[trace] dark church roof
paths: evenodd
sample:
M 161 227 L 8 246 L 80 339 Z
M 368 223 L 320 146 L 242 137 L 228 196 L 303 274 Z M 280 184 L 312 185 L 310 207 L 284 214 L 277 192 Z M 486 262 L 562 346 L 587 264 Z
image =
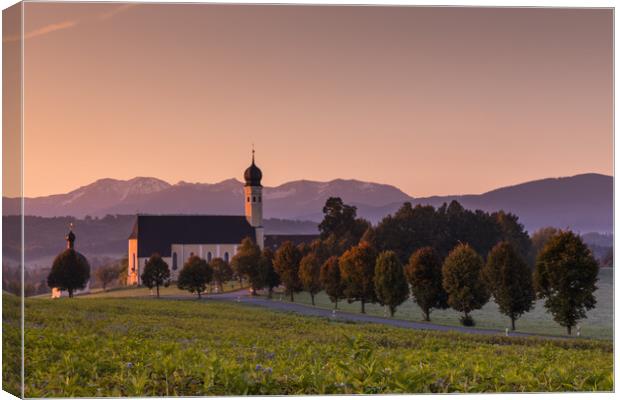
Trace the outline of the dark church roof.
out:
M 172 244 L 240 244 L 244 238 L 249 237 L 255 240 L 255 230 L 247 221 L 246 216 L 220 216 L 198 215 L 138 215 L 129 239 L 138 239 L 138 257 L 149 257 L 154 253 L 158 253 L 163 257 L 170 257 Z
M 275 251 L 285 242 L 288 241 L 292 242 L 295 246 L 303 243 L 310 244 L 314 240 L 320 237 L 318 234 L 282 234 L 280 235 L 265 235 L 264 244 L 264 248 L 269 248 Z

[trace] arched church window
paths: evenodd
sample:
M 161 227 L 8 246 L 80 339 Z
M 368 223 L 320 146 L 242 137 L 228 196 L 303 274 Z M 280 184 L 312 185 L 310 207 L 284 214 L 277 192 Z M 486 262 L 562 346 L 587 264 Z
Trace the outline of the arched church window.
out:
M 177 270 L 177 254 L 175 251 L 172 256 L 172 268 L 173 270 Z
M 262 200 L 261 196 L 258 196 L 258 202 L 261 202 Z
M 207 254 L 207 260 L 209 263 L 212 259 L 212 253 L 209 251 Z
M 229 254 L 230 253 L 226 252 L 224 254 L 224 260 L 225 262 L 229 262 Z
M 250 198 L 248 195 L 247 200 L 247 202 L 250 202 Z
M 253 202 L 256 202 L 256 198 L 257 197 L 253 196 Z
M 136 255 L 137 254 L 133 253 L 132 266 L 132 272 L 135 271 L 136 265 Z

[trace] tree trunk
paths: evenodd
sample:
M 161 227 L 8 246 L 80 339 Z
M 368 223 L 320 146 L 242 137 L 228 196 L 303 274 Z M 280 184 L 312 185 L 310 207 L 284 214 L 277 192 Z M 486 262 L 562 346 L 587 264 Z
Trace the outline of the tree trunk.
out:
M 338 300 L 335 300 L 334 303 L 334 310 L 337 310 L 338 308 Z
M 315 304 L 314 295 L 315 294 L 311 293 L 311 300 L 313 307 Z
M 290 298 L 291 302 L 294 302 L 294 293 L 292 290 L 290 293 Z
M 241 288 L 242 286 L 242 277 L 240 274 L 239 279 L 239 284 Z
M 572 329 L 572 326 L 569 325 L 568 327 L 567 325 L 567 333 L 570 337 Z
M 252 288 L 251 295 L 254 296 L 258 295 L 257 294 L 257 292 L 255 288 L 253 286 Z
M 201 297 L 201 292 L 199 291 L 197 291 L 198 298 L 200 301 Z
M 268 298 L 271 299 L 272 299 L 273 295 L 273 288 L 270 287 L 268 291 Z
M 73 296 L 73 289 L 67 289 L 69 296 L 69 298 L 72 298 Z M 570 332 L 569 333 L 570 335 Z
M 156 285 L 156 297 L 158 298 L 160 297 L 159 290 L 159 285 Z
M 430 308 L 429 310 L 428 308 L 423 311 L 424 317 L 424 321 L 430 321 Z
M 390 317 L 394 317 L 395 311 L 395 307 L 389 306 L 390 316 Z
M 365 302 L 363 299 L 361 302 L 361 313 L 364 314 L 365 314 Z
M 511 316 L 511 330 L 514 331 L 516 330 L 515 324 L 515 320 L 514 316 Z

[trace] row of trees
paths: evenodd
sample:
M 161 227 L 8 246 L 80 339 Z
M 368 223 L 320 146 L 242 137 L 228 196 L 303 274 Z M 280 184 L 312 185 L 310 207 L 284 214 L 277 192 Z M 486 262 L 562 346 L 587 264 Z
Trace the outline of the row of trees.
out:
M 572 328 L 596 303 L 593 293 L 596 289 L 598 266 L 590 251 L 578 236 L 569 231 L 547 230 L 534 237 L 533 243 L 514 215 L 501 212 L 490 214 L 465 210 L 456 202 L 438 209 L 405 204 L 394 217 L 389 216 L 375 228 L 355 217 L 355 208 L 344 204 L 340 199 L 329 199 L 324 210 L 325 218 L 320 226 L 322 238 L 309 245 L 295 246 L 287 241 L 275 252 L 273 264 L 286 292 L 294 302 L 294 293 L 304 290 L 310 294 L 313 305 L 315 295 L 323 289 L 337 308 L 338 300 L 359 301 L 363 313 L 367 303 L 379 303 L 387 307 L 393 315 L 397 307 L 410 297 L 421 307 L 425 319 L 429 320 L 432 309 L 452 308 L 463 313 L 462 324 L 474 324 L 469 313 L 482 307 L 493 297 L 501 312 L 509 317 L 514 330 L 517 318 L 533 308 L 536 298 L 541 298 L 556 322 L 567 328 L 569 335 Z M 486 239 L 475 239 L 478 249 L 467 240 L 477 237 L 476 231 L 469 228 L 466 222 L 479 227 L 487 226 Z M 385 231 L 399 232 L 391 246 L 385 235 Z M 440 225 L 447 220 L 446 231 L 441 235 L 434 223 Z M 447 251 L 441 247 L 454 242 L 454 247 Z M 425 238 L 435 245 L 425 246 Z

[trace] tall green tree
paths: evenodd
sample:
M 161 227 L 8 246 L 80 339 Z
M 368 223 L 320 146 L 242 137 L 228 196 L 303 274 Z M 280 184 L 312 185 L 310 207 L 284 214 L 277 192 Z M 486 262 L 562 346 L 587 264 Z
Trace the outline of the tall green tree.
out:
M 376 250 L 367 242 L 361 242 L 360 244 L 349 249 L 339 258 L 340 273 L 344 289 L 343 293 L 349 302 L 360 301 L 361 307 L 361 312 L 365 314 L 365 303 L 375 303 L 377 299 L 374 287 L 374 277 L 376 258 Z
M 265 287 L 268 289 L 268 298 L 272 298 L 273 294 L 273 289 L 281 284 L 280 276 L 279 276 L 274 267 L 273 261 L 275 256 L 273 251 L 269 248 L 265 248 L 262 253 L 261 260 L 261 270 L 264 276 Z
M 84 289 L 90 277 L 90 266 L 86 258 L 81 254 L 71 248 L 65 250 L 54 259 L 50 272 L 47 278 L 47 285 L 51 288 L 57 288 L 61 290 L 66 290 L 71 298 L 76 290 Z
M 444 261 L 442 269 L 443 282 L 443 286 L 448 295 L 448 303 L 453 309 L 465 313 L 461 321 L 465 325 L 473 325 L 474 322 L 470 315 L 471 311 L 479 309 L 487 303 L 490 297 L 490 294 L 483 280 L 481 272 L 483 265 L 483 260 L 473 248 L 467 244 L 459 244 L 451 251 Z
M 238 277 L 246 276 L 250 283 L 252 291 L 252 295 L 256 295 L 256 291 L 262 288 L 264 285 L 263 277 L 259 270 L 259 266 L 261 255 L 260 247 L 249 238 L 244 238 L 237 252 L 233 257 L 231 261 L 231 266 Z M 240 285 L 242 282 L 240 278 Z
M 301 254 L 298 248 L 290 241 L 286 241 L 279 247 L 274 256 L 274 260 L 273 262 L 274 268 L 285 288 L 285 292 L 290 296 L 291 301 L 294 301 L 294 293 L 301 291 L 303 287 L 299 277 L 299 266 L 301 259 Z
M 322 286 L 332 302 L 334 303 L 334 309 L 338 309 L 338 300 L 343 299 L 344 297 L 344 289 L 340 274 L 340 268 L 337 256 L 332 256 L 325 261 L 321 267 L 319 278 Z
M 394 251 L 384 251 L 377 257 L 375 266 L 374 281 L 375 293 L 380 304 L 388 307 L 391 316 L 393 317 L 397 307 L 401 304 L 406 301 L 409 295 L 409 288 L 406 281 L 402 264 Z
M 340 197 L 329 197 L 323 209 L 324 217 L 319 226 L 320 237 L 324 244 L 329 250 L 329 255 L 341 255 L 344 251 L 357 244 L 360 240 L 364 233 L 370 226 L 369 222 L 356 216 L 357 212 L 356 207 L 345 204 Z
M 515 321 L 524 313 L 529 311 L 534 307 L 535 295 L 532 282 L 532 274 L 531 270 L 522 256 L 509 241 L 504 241 L 497 244 L 488 255 L 486 264 L 483 269 L 482 274 L 489 289 L 501 313 L 509 317 L 511 321 L 511 329 L 515 331 Z
M 507 213 L 501 210 L 490 215 L 495 219 L 499 229 L 501 241 L 509 242 L 513 248 L 524 261 L 528 262 L 528 258 L 532 252 L 532 242 L 528 234 L 523 225 L 519 221 L 517 216 L 511 213 Z
M 217 286 L 219 290 L 219 292 L 223 292 L 223 287 L 224 283 L 231 281 L 233 278 L 233 271 L 230 265 L 220 257 L 216 257 L 211 260 L 209 264 L 213 273 L 212 280 Z
M 594 293 L 597 288 L 596 285 L 599 267 L 591 252 L 578 235 L 568 231 L 560 231 L 549 239 L 537 258 L 534 276 L 534 285 L 539 298 L 545 299 L 545 306 L 553 316 L 555 321 L 566 328 L 569 335 L 578 321 L 586 317 L 586 311 L 594 308 L 596 304 Z
M 206 290 L 207 286 L 213 277 L 213 271 L 208 263 L 203 259 L 193 254 L 184 265 L 179 274 L 177 285 L 179 289 L 188 291 L 191 293 L 196 293 L 199 300 L 201 298 L 201 294 Z
M 443 288 L 442 279 L 442 265 L 438 256 L 432 247 L 428 246 L 419 249 L 412 254 L 405 269 L 405 273 L 407 280 L 411 287 L 412 298 L 422 310 L 425 321 L 430 321 L 430 314 L 432 309 L 444 309 L 448 307 L 447 300 L 447 294 Z
M 159 254 L 155 253 L 148 260 L 141 275 L 141 282 L 151 290 L 155 286 L 157 296 L 159 299 L 160 291 L 160 287 L 163 286 L 167 287 L 170 282 L 170 270 L 168 265 Z
M 300 260 L 299 277 L 304 290 L 310 293 L 312 305 L 315 305 L 315 295 L 320 292 L 322 288 L 319 277 L 320 277 L 320 271 L 321 265 L 318 257 L 314 252 L 309 252 Z

